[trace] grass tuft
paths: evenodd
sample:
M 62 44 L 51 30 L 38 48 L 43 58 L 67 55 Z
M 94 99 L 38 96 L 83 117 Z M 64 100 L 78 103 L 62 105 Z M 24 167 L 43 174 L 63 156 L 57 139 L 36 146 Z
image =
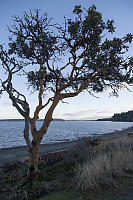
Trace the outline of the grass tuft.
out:
M 75 171 L 76 177 L 75 175 L 76 184 L 76 188 L 80 189 L 81 190 L 102 190 L 104 187 L 117 186 L 115 179 L 117 177 L 122 177 L 128 175 L 128 172 L 133 172 L 133 138 L 126 136 L 124 136 L 124 137 L 112 139 L 107 141 L 105 141 L 97 147 L 95 147 L 94 152 L 92 158 L 77 167 Z

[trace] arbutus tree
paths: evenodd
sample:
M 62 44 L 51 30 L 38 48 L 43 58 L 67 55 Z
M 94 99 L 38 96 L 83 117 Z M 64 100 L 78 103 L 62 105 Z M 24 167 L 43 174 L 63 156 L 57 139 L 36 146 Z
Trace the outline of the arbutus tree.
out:
M 73 19 L 65 19 L 64 25 L 60 25 L 52 23 L 52 19 L 48 18 L 47 14 L 41 15 L 39 10 L 34 10 L 34 12 L 25 13 L 23 17 L 14 17 L 14 24 L 9 30 L 11 35 L 9 38 L 8 48 L 6 51 L 3 45 L 0 46 L 0 52 L 1 68 L 5 73 L 6 79 L 1 78 L 1 93 L 7 92 L 12 103 L 25 120 L 24 137 L 29 150 L 29 163 L 28 176 L 30 181 L 38 171 L 38 162 L 39 146 L 43 137 L 46 133 L 52 119 L 53 113 L 59 102 L 71 97 L 74 97 L 86 90 L 89 94 L 93 95 L 98 92 L 102 92 L 105 88 L 111 88 L 114 95 L 117 95 L 118 91 L 123 87 L 125 82 L 128 83 L 131 76 L 133 61 L 133 57 L 127 57 L 128 50 L 133 38 L 131 32 L 122 38 L 113 37 L 107 38 L 108 34 L 113 34 L 115 31 L 114 22 L 113 20 L 103 21 L 101 13 L 97 11 L 95 6 L 91 6 L 88 10 L 84 9 L 80 6 L 75 6 L 73 13 Z M 20 74 L 20 80 L 23 74 L 26 78 L 28 86 L 33 88 L 33 92 L 38 92 L 38 102 L 35 109 L 33 117 L 30 116 L 30 108 L 26 98 L 19 90 L 15 89 L 15 85 L 13 83 L 13 78 Z M 35 127 L 41 110 L 47 111 L 41 127 L 39 130 Z M 32 141 L 30 140 L 29 131 L 31 131 L 32 137 Z

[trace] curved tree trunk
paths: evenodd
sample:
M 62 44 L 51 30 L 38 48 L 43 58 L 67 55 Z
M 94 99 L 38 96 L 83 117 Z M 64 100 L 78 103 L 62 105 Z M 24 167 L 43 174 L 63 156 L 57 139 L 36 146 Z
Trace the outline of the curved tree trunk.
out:
M 38 132 L 36 129 L 36 125 L 35 123 L 38 118 L 35 114 L 34 118 L 31 121 L 31 131 L 33 139 L 31 145 L 32 143 L 32 145 L 29 150 L 29 158 L 30 156 L 29 162 L 29 166 L 27 174 L 27 182 L 31 182 L 34 178 L 36 174 L 37 174 L 39 170 L 38 169 L 39 152 L 39 146 L 41 142 L 43 137 L 46 133 L 50 123 L 52 120 L 52 115 L 55 108 L 59 102 L 60 99 L 58 95 L 56 95 L 54 99 L 52 104 L 46 114 L 44 122 L 42 126 Z M 39 113 L 34 113 L 37 114 Z

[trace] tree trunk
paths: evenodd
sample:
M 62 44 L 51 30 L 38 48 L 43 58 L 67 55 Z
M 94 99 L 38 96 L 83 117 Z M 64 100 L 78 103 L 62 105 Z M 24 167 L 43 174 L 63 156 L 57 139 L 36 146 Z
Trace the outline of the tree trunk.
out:
M 30 159 L 29 160 L 30 165 L 29 166 L 27 174 L 27 182 L 32 182 L 32 181 L 39 170 L 38 169 L 39 150 L 39 146 L 41 142 L 43 137 L 47 131 L 48 128 L 50 123 L 52 120 L 52 115 L 55 108 L 59 102 L 60 99 L 58 94 L 54 98 L 53 102 L 51 106 L 48 110 L 46 114 L 44 122 L 40 130 L 38 132 L 36 129 L 36 124 L 37 116 L 35 115 L 33 119 L 32 117 L 31 124 L 31 131 L 33 139 L 31 145 L 32 143 L 32 147 L 30 147 L 29 154 Z M 34 113 L 37 114 L 39 113 Z
M 38 167 L 39 153 L 39 145 L 35 145 L 37 146 L 32 146 L 32 147 L 29 151 L 29 166 L 27 174 L 27 182 L 32 182 L 35 176 L 38 172 Z

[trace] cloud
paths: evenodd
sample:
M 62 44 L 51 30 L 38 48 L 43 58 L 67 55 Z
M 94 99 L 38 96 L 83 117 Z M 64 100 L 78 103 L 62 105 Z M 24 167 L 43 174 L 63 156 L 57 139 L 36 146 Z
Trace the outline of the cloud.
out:
M 94 113 L 96 113 L 97 110 L 95 109 L 92 109 L 88 110 L 83 110 L 72 113 L 65 113 L 64 116 L 71 117 L 81 117 L 87 114 Z
M 91 109 L 89 110 L 83 110 L 72 113 L 67 113 L 63 114 L 64 118 L 71 119 L 95 119 L 107 117 L 111 117 L 113 112 L 114 111 L 109 110 L 111 109 L 103 110 Z
M 108 110 L 104 110 L 96 112 L 97 114 L 101 114 L 105 113 L 114 112 L 112 110 L 106 109 Z

